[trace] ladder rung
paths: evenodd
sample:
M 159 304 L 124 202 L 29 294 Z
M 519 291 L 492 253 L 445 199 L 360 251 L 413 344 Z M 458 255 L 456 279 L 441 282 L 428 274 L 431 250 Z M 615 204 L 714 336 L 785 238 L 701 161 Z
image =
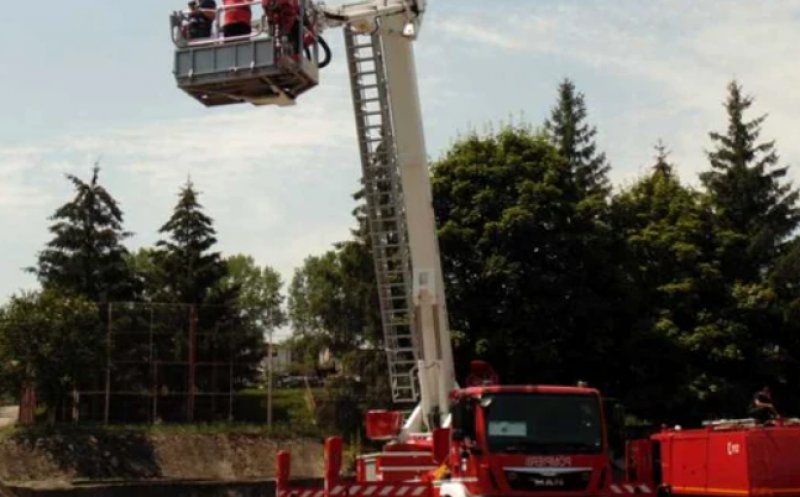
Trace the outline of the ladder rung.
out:
M 403 348 L 401 349 L 394 349 L 390 351 L 393 353 L 413 353 L 415 349 L 411 348 Z

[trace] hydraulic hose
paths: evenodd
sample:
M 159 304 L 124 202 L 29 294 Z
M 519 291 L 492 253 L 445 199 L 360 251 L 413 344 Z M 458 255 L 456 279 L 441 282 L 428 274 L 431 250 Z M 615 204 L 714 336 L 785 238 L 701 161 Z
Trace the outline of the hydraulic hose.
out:
M 318 36 L 318 41 L 324 52 L 324 56 L 322 60 L 319 64 L 319 68 L 324 68 L 329 65 L 332 59 L 332 53 L 330 48 L 326 41 L 322 36 Z
M 323 59 L 318 63 L 319 69 L 324 68 L 329 65 L 332 59 L 332 53 L 330 48 L 326 41 L 322 37 L 318 35 L 316 39 L 320 46 L 322 47 L 324 55 Z M 307 59 L 312 60 L 312 56 L 311 51 L 309 47 L 304 47 L 305 55 Z

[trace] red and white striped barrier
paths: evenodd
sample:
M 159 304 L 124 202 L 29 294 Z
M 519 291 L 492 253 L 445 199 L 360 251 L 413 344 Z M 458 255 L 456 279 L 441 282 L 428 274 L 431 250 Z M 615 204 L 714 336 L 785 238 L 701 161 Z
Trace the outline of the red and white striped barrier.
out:
M 335 485 L 330 489 L 329 497 L 429 497 L 431 488 L 429 484 L 407 483 L 360 483 L 358 484 L 346 484 Z M 293 489 L 281 490 L 277 492 L 277 497 L 326 497 L 323 489 L 299 489 Z
M 652 495 L 654 492 L 652 488 L 648 485 L 643 483 L 623 483 L 621 484 L 611 484 L 609 488 L 612 495 Z

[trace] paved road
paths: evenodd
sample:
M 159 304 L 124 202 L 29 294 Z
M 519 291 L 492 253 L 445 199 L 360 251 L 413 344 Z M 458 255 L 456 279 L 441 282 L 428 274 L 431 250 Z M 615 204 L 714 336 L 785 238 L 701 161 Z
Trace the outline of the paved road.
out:
M 0 428 L 1 428 L 15 424 L 18 418 L 19 408 L 18 406 L 9 406 L 5 407 L 0 407 Z

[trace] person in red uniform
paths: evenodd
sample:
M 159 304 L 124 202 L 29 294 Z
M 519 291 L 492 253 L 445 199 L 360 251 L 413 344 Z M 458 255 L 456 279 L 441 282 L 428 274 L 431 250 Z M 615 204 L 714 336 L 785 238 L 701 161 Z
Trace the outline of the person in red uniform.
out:
M 242 6 L 225 9 L 223 20 L 223 33 L 224 37 L 231 37 L 249 35 L 251 32 L 252 13 L 249 4 L 251 0 L 223 0 L 223 6 L 231 6 L 243 4 Z

